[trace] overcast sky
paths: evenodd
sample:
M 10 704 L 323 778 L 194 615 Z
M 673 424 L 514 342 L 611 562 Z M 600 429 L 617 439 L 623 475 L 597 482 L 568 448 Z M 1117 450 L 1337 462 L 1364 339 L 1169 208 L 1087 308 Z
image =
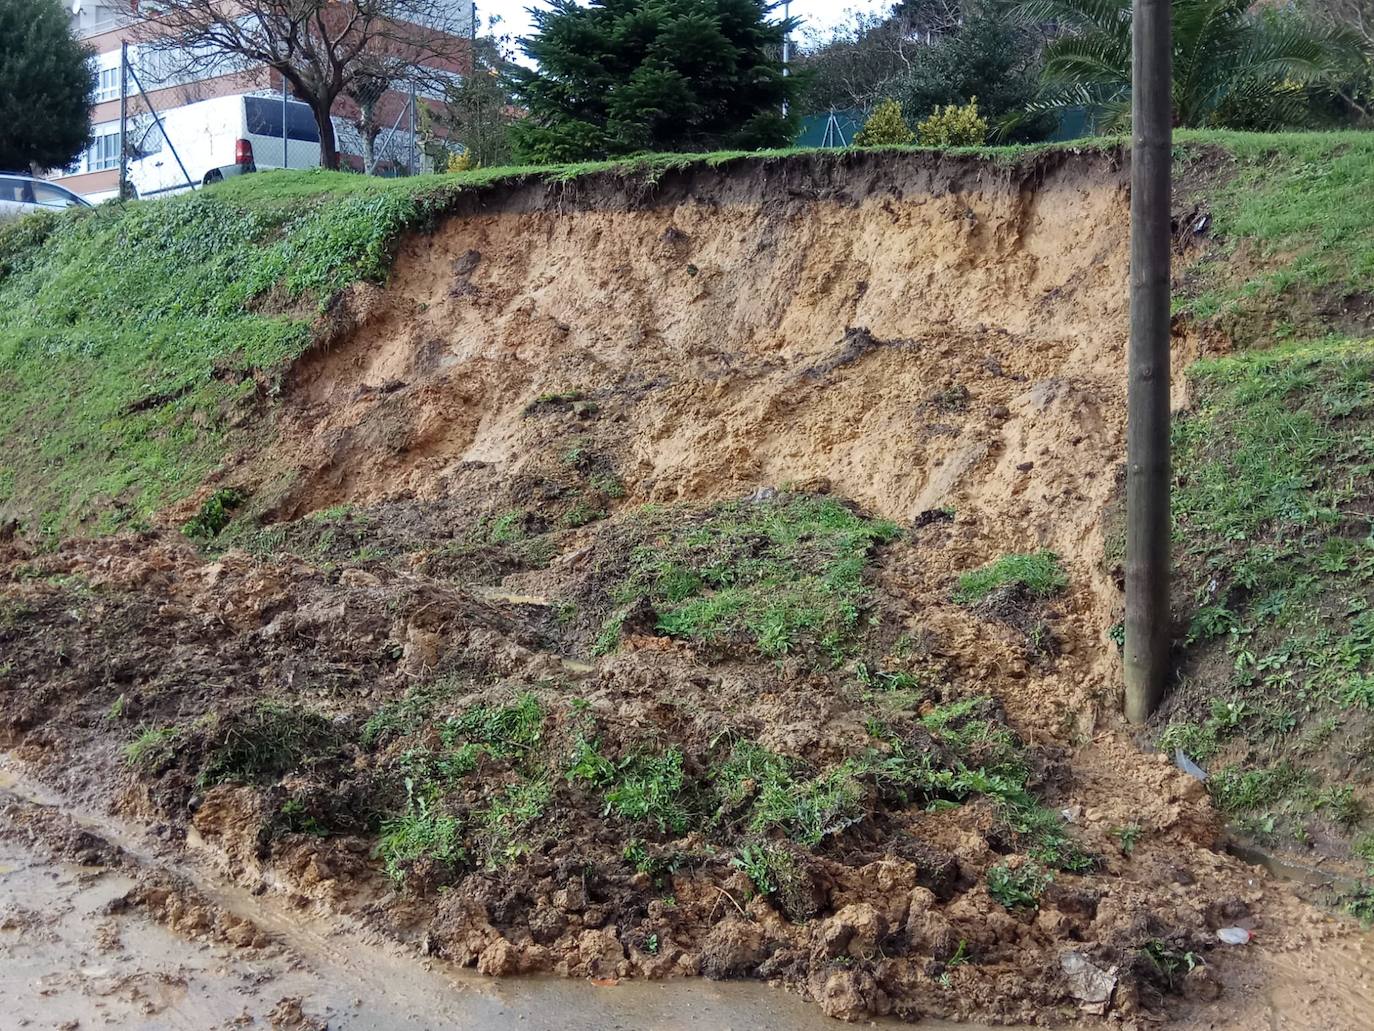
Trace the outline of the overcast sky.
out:
M 792 15 L 805 21 L 798 33 L 799 41 L 806 38 L 809 30 L 826 30 L 843 20 L 847 11 L 858 10 L 866 13 L 883 11 L 891 7 L 893 0 L 793 0 L 791 7 Z M 518 37 L 529 34 L 531 21 L 525 9 L 531 6 L 544 6 L 536 0 L 477 0 L 478 16 L 483 28 L 490 16 L 499 15 L 501 19 L 498 34 Z

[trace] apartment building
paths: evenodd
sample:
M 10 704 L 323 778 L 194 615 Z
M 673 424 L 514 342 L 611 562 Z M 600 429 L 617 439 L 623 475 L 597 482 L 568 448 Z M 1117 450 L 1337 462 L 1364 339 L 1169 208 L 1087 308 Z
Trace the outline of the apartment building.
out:
M 131 146 L 159 135 L 149 109 L 156 111 L 168 127 L 166 143 L 179 150 L 174 123 L 186 124 L 187 119 L 165 118 L 169 112 L 206 100 L 240 94 L 282 94 L 282 78 L 264 66 L 248 67 L 228 59 L 200 68 L 194 76 L 182 73 L 174 56 L 140 45 L 134 37 L 134 21 L 127 13 L 127 5 L 114 0 L 72 0 L 71 17 L 76 35 L 94 49 L 97 81 L 92 110 L 92 142 L 70 167 L 49 174 L 64 186 L 94 202 L 117 195 L 119 183 L 121 46 L 128 42 L 130 63 L 147 94 L 146 100 L 129 80 Z M 360 108 L 354 100 L 341 96 L 334 108 L 334 123 L 344 163 L 359 168 L 365 148 L 357 127 Z M 449 24 L 455 26 L 455 35 L 470 37 L 475 20 L 474 4 L 467 0 L 452 0 Z M 381 99 L 376 115 L 389 124 L 401 120 L 409 96 L 393 89 Z M 463 59 L 435 72 L 456 76 L 468 71 Z M 201 172 L 187 169 L 193 179 Z

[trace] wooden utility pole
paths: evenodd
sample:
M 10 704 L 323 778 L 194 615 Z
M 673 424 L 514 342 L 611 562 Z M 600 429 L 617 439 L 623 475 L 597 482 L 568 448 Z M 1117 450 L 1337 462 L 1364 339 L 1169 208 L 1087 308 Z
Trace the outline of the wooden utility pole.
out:
M 1145 722 L 1159 705 L 1165 684 L 1169 655 L 1170 489 L 1170 306 L 1172 114 L 1172 51 L 1171 0 L 1135 0 L 1133 14 L 1132 156 L 1130 283 L 1130 335 L 1128 365 L 1126 616 L 1125 654 L 1126 716 L 1133 723 Z

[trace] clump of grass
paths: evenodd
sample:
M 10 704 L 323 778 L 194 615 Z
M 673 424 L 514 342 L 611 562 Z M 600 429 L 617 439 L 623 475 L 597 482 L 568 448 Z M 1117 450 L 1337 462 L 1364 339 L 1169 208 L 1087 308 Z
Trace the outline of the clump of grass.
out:
M 1247 813 L 1279 802 L 1295 790 L 1306 785 L 1310 779 L 1309 774 L 1284 761 L 1274 767 L 1246 770 L 1232 765 L 1214 773 L 1208 781 L 1214 803 L 1223 812 L 1233 814 Z
M 1068 586 L 1068 579 L 1057 555 L 1048 549 L 1031 554 L 1014 554 L 1005 556 L 986 566 L 959 576 L 954 598 L 959 604 L 972 605 L 982 601 L 996 590 L 1009 586 L 1020 586 L 1033 596 L 1044 598 L 1058 593 Z
M 895 524 L 863 518 L 832 499 L 787 495 L 769 501 L 728 503 L 692 513 L 687 509 L 641 511 L 631 531 L 639 542 L 633 546 L 624 582 L 614 595 L 618 608 L 597 646 L 610 646 L 612 625 L 638 599 L 646 599 L 658 615 L 657 629 L 664 635 L 697 641 L 748 643 L 767 657 L 814 649 L 838 662 L 859 630 L 861 609 L 868 593 L 862 573 L 874 546 L 898 536 Z
M 394 883 L 404 882 L 408 870 L 413 863 L 425 859 L 451 867 L 460 864 L 466 856 L 462 846 L 462 824 L 456 817 L 442 812 L 436 803 L 412 794 L 405 811 L 400 815 L 384 822 L 376 853 L 383 859 L 385 872 Z
M 456 687 L 450 679 L 441 679 L 418 685 L 408 690 L 404 697 L 384 704 L 364 722 L 359 740 L 364 747 L 370 748 L 382 745 L 395 738 L 403 737 L 416 731 L 428 720 L 439 703 L 451 695 Z
M 508 756 L 522 754 L 536 747 L 542 739 L 546 713 L 537 696 L 527 693 L 521 695 L 507 706 L 474 705 L 458 716 L 448 719 L 440 730 L 446 746 L 465 741 L 485 745 L 497 756 Z
M 127 764 L 151 773 L 169 764 L 174 757 L 181 733 L 180 728 L 172 726 L 144 728 L 136 738 L 124 747 L 124 758 Z
M 989 868 L 986 875 L 988 890 L 991 897 L 1008 910 L 1037 907 L 1041 896 L 1052 880 L 1052 875 L 1033 862 L 1026 862 L 1013 869 L 1007 863 L 997 864 Z
M 207 721 L 203 731 L 206 752 L 197 779 L 199 784 L 206 786 L 228 781 L 258 783 L 273 779 L 316 758 L 337 750 L 344 741 L 344 734 L 329 718 L 298 706 L 265 699 L 247 710 Z
M 651 822 L 662 832 L 683 833 L 693 820 L 684 793 L 686 781 L 681 750 L 671 748 L 659 754 L 648 753 L 631 756 L 617 768 L 614 781 L 605 793 L 606 811 L 632 822 Z
M 745 873 L 758 894 L 779 903 L 788 917 L 795 921 L 808 919 L 815 914 L 815 902 L 806 889 L 805 876 L 792 852 L 783 845 L 765 841 L 753 841 L 742 844 L 737 854 L 731 861 L 731 865 Z

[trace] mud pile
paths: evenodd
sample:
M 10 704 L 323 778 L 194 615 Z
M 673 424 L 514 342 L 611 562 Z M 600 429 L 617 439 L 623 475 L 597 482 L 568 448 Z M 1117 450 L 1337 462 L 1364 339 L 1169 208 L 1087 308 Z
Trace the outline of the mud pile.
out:
M 1168 1012 L 1180 996 L 1205 1005 L 1227 981 L 1214 930 L 1239 922 L 1263 929 L 1285 912 L 1248 867 L 1213 850 L 1218 828 L 1200 783 L 1136 749 L 1116 725 L 1118 589 L 1103 568 L 1102 511 L 1115 492 L 1124 426 L 1126 176 L 1110 155 L 1055 152 L 1008 164 L 872 155 L 845 166 L 802 159 L 677 172 L 633 195 L 599 184 L 510 190 L 406 243 L 386 289 L 357 288 L 334 305 L 273 409 L 277 447 L 238 455 L 167 523 L 195 520 L 201 547 L 171 529 L 47 549 L 10 540 L 0 572 L 6 740 L 69 790 L 158 827 L 169 842 L 203 852 L 235 879 L 360 917 L 429 953 L 497 975 L 543 971 L 585 977 L 760 977 L 787 984 L 838 1017 L 952 1015 L 1032 1022 Z

